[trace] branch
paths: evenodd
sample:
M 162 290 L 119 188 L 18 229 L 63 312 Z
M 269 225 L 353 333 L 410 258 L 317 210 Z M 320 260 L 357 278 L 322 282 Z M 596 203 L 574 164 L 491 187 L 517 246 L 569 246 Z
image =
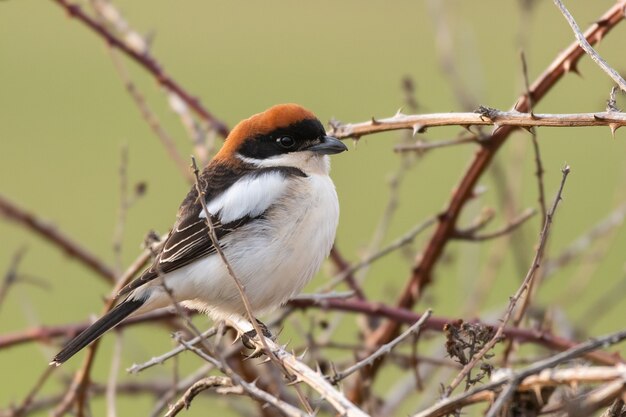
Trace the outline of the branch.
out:
M 406 331 L 390 342 L 382 346 L 372 354 L 348 368 L 338 373 L 331 378 L 331 382 L 335 384 L 353 373 L 366 366 L 370 365 L 380 357 L 391 353 L 391 350 L 409 336 L 415 334 L 419 334 L 420 331 L 423 325 L 432 314 L 432 310 L 428 309 L 412 326 L 410 326 Z
M 620 112 L 577 113 L 573 114 L 538 114 L 515 111 L 503 111 L 482 106 L 474 112 L 458 113 L 439 113 L 412 115 L 407 115 L 399 113 L 391 117 L 352 124 L 336 124 L 332 126 L 331 134 L 342 139 L 353 138 L 357 139 L 363 136 L 378 133 L 399 130 L 411 130 L 415 133 L 422 132 L 429 127 L 454 126 L 461 126 L 469 128 L 471 126 L 503 126 L 527 128 L 536 127 L 573 127 L 606 126 L 617 128 L 626 125 L 626 113 Z M 465 138 L 461 140 L 451 141 L 431 147 L 439 147 L 471 142 L 482 143 L 474 138 Z M 409 146 L 398 146 L 397 150 L 414 149 Z M 419 149 L 424 149 L 424 145 L 420 145 Z
M 397 302 L 397 307 L 410 308 L 421 297 L 424 287 L 430 283 L 432 271 L 440 258 L 455 229 L 458 216 L 472 195 L 476 185 L 502 145 L 514 130 L 514 126 L 499 125 L 493 132 L 490 139 L 479 150 L 458 183 L 444 213 L 440 216 L 438 226 L 423 252 L 416 257 L 411 276 Z M 513 110 L 524 113 L 530 110 L 530 98 L 536 104 L 568 72 L 576 69 L 577 62 L 585 53 L 574 42 L 555 59 L 539 78 L 530 87 L 530 92 L 519 97 Z M 624 20 L 624 3 L 618 3 L 613 6 L 584 33 L 591 44 L 597 42 L 619 23 Z M 389 321 L 381 325 L 365 342 L 369 346 L 378 346 L 392 340 L 398 332 L 398 323 Z M 358 382 L 348 397 L 357 402 L 361 402 L 362 384 Z M 377 372 L 378 368 L 375 364 L 369 371 L 371 375 Z M 368 380 L 368 374 L 363 379 Z
M 316 308 L 331 311 L 350 311 L 364 314 L 374 317 L 385 317 L 398 324 L 412 324 L 421 319 L 422 316 L 410 310 L 393 307 L 380 303 L 364 301 L 355 299 L 326 299 L 322 300 L 306 299 L 293 299 L 288 302 L 288 306 L 301 309 Z M 544 330 L 524 329 L 513 327 L 504 327 L 502 335 L 507 338 L 513 339 L 521 343 L 534 343 L 553 350 L 563 351 L 571 348 L 578 343 L 558 336 Z M 423 325 L 423 329 L 442 333 L 444 326 L 458 322 L 458 319 L 434 316 L 428 319 Z M 601 364 L 614 365 L 623 362 L 619 356 L 602 352 L 594 352 L 587 358 Z M 481 324 L 487 327 L 491 324 L 474 320 L 468 322 L 472 324 Z
M 622 342 L 626 337 L 626 329 L 618 332 L 582 343 L 568 350 L 536 363 L 516 373 L 503 378 L 497 381 L 486 384 L 468 391 L 453 398 L 446 399 L 416 414 L 412 417 L 435 417 L 447 415 L 457 409 L 463 404 L 464 400 L 470 398 L 478 393 L 485 391 L 492 391 L 508 383 L 516 381 L 518 386 L 526 377 L 536 374 L 545 369 L 553 368 L 558 365 L 576 358 L 600 348 L 604 348 Z
M 30 230 L 62 250 L 69 256 L 79 261 L 110 283 L 115 281 L 116 275 L 113 269 L 100 260 L 97 256 L 65 234 L 58 230 L 53 226 L 44 222 L 34 214 L 31 213 L 18 206 L 4 196 L 0 195 L 0 213 L 8 219 L 13 221 Z
M 444 396 L 448 397 L 458 385 L 471 371 L 476 365 L 495 345 L 499 341 L 519 299 L 528 289 L 542 260 L 545 247 L 554 215 L 558 206 L 567 177 L 570 172 L 569 165 L 562 170 L 562 179 L 550 211 L 547 215 L 545 224 L 541 233 L 539 243 L 532 263 L 522 284 L 510 301 L 507 309 L 496 332 L 489 342 L 465 365 L 463 369 L 454 379 L 446 389 Z
M 562 0 L 554 0 L 555 5 L 559 8 L 561 12 L 574 32 L 576 38 L 580 46 L 601 69 L 612 79 L 613 79 L 623 92 L 626 92 L 626 81 L 612 68 L 606 63 L 589 43 L 585 37 L 581 32 L 573 17 L 561 1 Z M 622 2 L 621 6 L 626 8 L 626 2 Z
M 324 400 L 328 402 L 342 415 L 350 417 L 368 417 L 365 413 L 348 400 L 342 393 L 337 390 L 319 373 L 314 371 L 283 348 L 261 334 L 257 334 L 258 337 L 250 340 L 259 348 L 268 347 L 273 354 L 280 362 L 283 366 L 296 376 L 296 382 L 303 382 L 319 393 Z M 246 331 L 240 322 L 233 322 L 232 324 L 238 331 L 243 333 Z M 257 339 L 265 339 L 264 343 Z
M 534 209 L 527 209 L 516 218 L 512 220 L 505 226 L 500 229 L 493 232 L 481 234 L 477 234 L 472 230 L 468 232 L 464 231 L 456 231 L 453 238 L 456 239 L 474 242 L 480 242 L 496 238 L 510 234 L 532 217 L 538 212 Z
M 66 10 L 69 16 L 77 19 L 102 38 L 112 47 L 118 49 L 150 73 L 157 81 L 162 86 L 178 96 L 200 117 L 209 123 L 221 136 L 226 137 L 229 131 L 225 123 L 219 120 L 206 109 L 197 98 L 194 97 L 181 86 L 176 81 L 166 74 L 159 63 L 152 57 L 148 54 L 141 54 L 134 50 L 125 43 L 112 34 L 108 29 L 86 14 L 78 5 L 74 4 L 67 0 L 53 0 L 60 6 Z
M 173 404 L 165 415 L 165 417 L 172 417 L 178 415 L 178 413 L 184 409 L 189 409 L 192 401 L 200 392 L 210 389 L 215 388 L 218 393 L 227 394 L 235 394 L 240 395 L 244 394 L 244 390 L 242 386 L 234 386 L 233 382 L 230 378 L 221 376 L 209 376 L 198 381 L 191 386 L 177 402 Z

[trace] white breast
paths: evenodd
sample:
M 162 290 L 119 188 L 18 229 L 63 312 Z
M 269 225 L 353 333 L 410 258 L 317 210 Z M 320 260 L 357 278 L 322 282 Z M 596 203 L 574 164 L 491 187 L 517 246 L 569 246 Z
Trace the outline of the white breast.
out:
M 282 179 L 284 187 L 278 186 L 273 177 L 267 179 L 272 187 L 265 189 L 275 197 L 262 218 L 246 225 L 225 236 L 222 240 L 225 255 L 244 287 L 255 314 L 275 308 L 300 291 L 316 273 L 329 252 L 334 241 L 339 215 L 339 205 L 334 185 L 328 175 L 328 158 L 319 158 L 320 168 L 306 177 L 290 177 Z M 226 318 L 231 314 L 245 315 L 245 310 L 239 294 L 221 259 L 216 255 L 212 255 L 165 275 L 165 282 L 173 291 L 175 297 L 186 306 L 207 311 L 216 319 Z M 152 293 L 149 302 L 151 308 L 169 304 L 166 296 L 160 295 L 156 287 L 152 285 Z M 263 195 L 256 193 L 260 201 L 265 202 Z M 215 203 L 213 209 L 226 207 Z M 249 200 L 238 202 L 245 207 Z M 250 187 L 254 184 L 248 183 L 241 186 Z

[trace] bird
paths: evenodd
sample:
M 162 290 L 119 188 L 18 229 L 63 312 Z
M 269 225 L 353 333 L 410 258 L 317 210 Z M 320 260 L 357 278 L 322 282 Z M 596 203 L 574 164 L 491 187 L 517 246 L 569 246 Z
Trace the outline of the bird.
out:
M 182 201 L 174 224 L 150 266 L 119 291 L 117 298 L 123 300 L 68 343 L 51 361 L 51 365 L 60 365 L 128 317 L 171 305 L 173 301 L 185 307 L 206 313 L 216 321 L 246 317 L 246 307 L 226 264 L 216 249 L 211 238 L 207 213 L 224 257 L 243 286 L 254 317 L 273 310 L 301 291 L 317 272 L 333 246 L 339 219 L 339 202 L 334 184 L 330 177 L 330 155 L 347 151 L 347 146 L 337 138 L 327 135 L 323 125 L 312 112 L 299 105 L 290 103 L 276 105 L 237 124 L 228 135 L 222 147 L 197 177 L 197 182 Z

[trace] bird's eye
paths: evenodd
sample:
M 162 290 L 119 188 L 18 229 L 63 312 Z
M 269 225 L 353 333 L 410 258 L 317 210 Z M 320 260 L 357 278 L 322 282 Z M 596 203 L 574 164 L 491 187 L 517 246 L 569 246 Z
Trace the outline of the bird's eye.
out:
M 280 146 L 285 149 L 290 149 L 294 147 L 296 143 L 294 139 L 292 137 L 288 136 L 283 136 L 279 138 L 278 137 L 277 141 Z

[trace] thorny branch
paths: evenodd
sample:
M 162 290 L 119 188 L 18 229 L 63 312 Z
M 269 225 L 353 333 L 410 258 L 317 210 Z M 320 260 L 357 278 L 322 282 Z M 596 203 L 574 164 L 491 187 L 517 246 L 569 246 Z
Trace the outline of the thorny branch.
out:
M 454 232 L 457 220 L 466 203 L 471 197 L 476 185 L 502 145 L 516 128 L 513 126 L 499 125 L 492 133 L 490 138 L 475 155 L 469 167 L 463 174 L 440 220 L 437 228 L 423 251 L 417 256 L 409 279 L 397 302 L 397 307 L 410 308 L 422 295 L 424 287 L 430 283 L 432 272 L 443 253 Z M 577 62 L 584 55 L 584 51 L 578 47 L 578 43 L 573 43 L 558 56 L 529 88 L 529 92 L 522 95 L 514 106 L 514 111 L 522 113 L 530 111 L 530 102 L 537 103 L 568 72 L 576 69 Z M 614 5 L 584 33 L 585 37 L 590 43 L 596 43 L 619 23 L 624 20 L 624 1 Z M 378 346 L 388 342 L 394 338 L 398 330 L 398 324 L 390 321 L 380 325 L 365 343 L 370 346 Z M 357 403 L 362 401 L 362 384 L 357 382 L 348 396 Z M 374 365 L 364 379 L 372 378 L 376 375 L 378 368 Z M 371 124 L 361 124 L 365 130 Z
M 115 272 L 111 267 L 103 263 L 99 257 L 89 251 L 88 249 L 60 231 L 55 227 L 43 221 L 35 214 L 31 213 L 20 207 L 6 197 L 0 195 L 0 213 L 7 218 L 25 227 L 41 237 L 52 243 L 53 246 L 62 250 L 69 256 L 79 261 L 110 283 L 113 283 L 115 279 Z
M 331 298 L 321 295 L 314 298 L 291 300 L 288 312 L 297 309 L 359 312 L 376 319 L 389 318 L 391 322 L 382 324 L 357 351 L 373 355 L 357 358 L 357 364 L 330 378 L 336 382 L 359 368 L 368 384 L 372 382 L 381 357 L 392 355 L 391 349 L 416 329 L 440 331 L 451 319 L 416 314 L 409 309 L 421 295 L 421 290 L 431 279 L 430 274 L 440 257 L 447 242 L 455 238 L 482 240 L 510 233 L 530 216 L 528 211 L 500 230 L 487 234 L 477 234 L 475 229 L 465 235 L 457 229 L 456 221 L 462 208 L 470 198 L 476 183 L 503 142 L 514 129 L 544 126 L 609 126 L 612 132 L 626 123 L 626 114 L 618 111 L 613 100 L 606 112 L 579 114 L 534 114 L 531 103 L 539 100 L 566 71 L 574 71 L 582 52 L 575 46 L 569 48 L 520 98 L 514 110 L 508 112 L 482 107 L 475 113 L 456 113 L 413 115 L 397 114 L 393 117 L 358 124 L 334 125 L 333 132 L 336 136 L 358 138 L 364 135 L 390 130 L 405 129 L 420 133 L 429 127 L 449 125 L 472 126 L 491 125 L 496 127 L 491 136 L 473 134 L 449 141 L 430 143 L 421 141 L 413 145 L 402 144 L 399 149 L 420 151 L 465 143 L 478 144 L 479 149 L 474 160 L 457 188 L 447 208 L 440 215 L 376 253 L 357 263 L 351 264 L 337 251 L 333 251 L 333 260 L 340 267 L 339 280 L 346 277 L 356 296 L 352 298 Z M 537 374 L 541 369 L 533 366 L 505 377 L 504 382 L 491 383 L 455 398 L 442 401 L 449 413 L 466 404 L 494 398 L 494 393 L 501 392 L 490 412 L 494 416 L 514 391 L 547 384 L 600 381 L 609 383 L 587 396 L 590 408 L 599 404 L 599 399 L 613 398 L 624 390 L 624 373 L 620 366 L 571 375 L 576 371 L 545 374 Z M 410 283 L 395 308 L 373 301 L 350 275 L 355 271 L 411 242 L 420 231 L 436 221 L 438 226 L 424 252 L 416 259 Z M 165 73 L 147 51 L 140 53 L 114 33 L 67 0 L 54 1 L 101 37 L 114 49 L 121 51 L 147 70 L 170 92 L 172 100 L 182 100 L 223 136 L 227 134 L 226 126 L 216 119 L 195 99 Z M 196 378 L 184 387 L 170 393 L 172 400 L 178 391 L 189 388 L 167 415 L 174 415 L 188 405 L 200 390 L 216 387 L 222 393 L 251 396 L 264 405 L 272 404 L 284 414 L 301 416 L 305 414 L 255 383 L 248 383 L 227 369 L 227 377 Z M 0 212 L 44 237 L 111 282 L 116 274 L 95 256 L 34 216 L 0 196 Z M 260 337 L 256 343 L 297 376 L 295 383 L 303 381 L 323 395 L 339 412 L 349 415 L 365 415 L 362 411 L 305 364 L 303 358 L 296 358 L 270 340 Z M 504 337 L 560 350 L 571 348 L 575 343 L 544 330 L 532 330 L 506 326 L 508 310 L 492 343 Z M 64 412 L 73 404 L 78 403 L 78 416 L 87 414 L 86 400 L 96 386 L 89 381 L 89 372 L 94 356 L 95 344 L 64 400 L 57 396 L 57 414 Z M 35 328 L 30 331 L 0 336 L 0 349 L 29 341 L 49 342 L 54 337 L 69 337 L 87 325 L 82 324 Z M 545 361 L 537 364 L 545 369 L 584 354 L 588 359 L 607 364 L 620 363 L 619 356 L 595 351 L 600 345 L 586 349 L 573 349 L 567 354 L 562 354 L 557 361 Z M 625 3 L 620 2 L 584 34 L 594 44 L 623 18 Z M 190 350 L 226 370 L 226 357 L 216 360 L 192 345 L 197 338 L 187 342 L 180 339 L 181 347 L 130 369 L 136 371 L 163 362 L 184 350 Z M 120 327 L 142 322 L 173 319 L 177 316 L 169 311 L 160 311 L 127 320 Z M 52 371 L 49 367 L 17 412 L 8 414 L 14 416 L 26 411 L 34 402 L 34 395 Z M 122 283 L 144 265 L 150 255 L 144 253 L 118 282 Z M 537 263 L 544 245 L 548 229 L 545 225 L 533 267 Z M 417 369 L 417 354 L 412 352 L 412 356 L 404 354 L 404 363 Z M 413 326 L 402 335 L 397 336 L 398 327 L 402 322 Z M 441 415 L 443 405 L 439 404 L 433 415 Z M 150 388 L 153 393 L 162 393 L 162 387 Z M 353 390 L 350 397 L 364 403 Z M 527 288 L 528 275 L 518 294 Z M 558 198 L 547 218 L 551 220 Z M 112 379 L 118 391 L 124 388 Z M 509 310 L 514 306 L 517 295 L 511 301 Z M 251 325 L 258 327 L 251 314 Z M 228 352 L 237 351 L 234 345 Z M 112 305 L 112 296 L 106 305 Z
M 562 180 L 550 211 L 546 217 L 546 221 L 541 232 L 538 247 L 533 260 L 525 278 L 515 295 L 511 298 L 500 325 L 491 340 L 478 352 L 455 378 L 445 390 L 444 396 L 447 397 L 472 370 L 481 359 L 499 342 L 505 327 L 507 325 L 519 299 L 528 289 L 542 260 L 545 247 L 548 237 L 555 212 L 560 201 L 565 182 L 570 172 L 570 166 L 565 166 L 562 171 Z
M 539 361 L 528 367 L 504 377 L 498 380 L 472 389 L 455 397 L 444 399 L 431 407 L 416 414 L 412 417 L 434 417 L 443 416 L 452 412 L 464 404 L 464 401 L 481 392 L 495 390 L 507 384 L 513 384 L 518 385 L 526 378 L 539 373 L 543 370 L 553 368 L 558 365 L 580 357 L 585 354 L 598 349 L 603 348 L 622 342 L 626 337 L 626 331 L 623 330 L 618 332 L 582 343 L 566 351 L 562 352 L 544 360 Z M 621 366 L 617 368 L 623 374 L 623 369 Z M 496 406 L 495 403 L 492 408 Z
M 438 113 L 414 115 L 407 115 L 400 113 L 388 118 L 376 119 L 366 122 L 351 124 L 334 124 L 330 133 L 338 138 L 344 139 L 351 138 L 358 139 L 365 135 L 398 130 L 411 130 L 415 133 L 422 133 L 428 128 L 446 126 L 463 126 L 468 128 L 474 126 L 514 127 L 519 128 L 544 127 L 573 127 L 606 126 L 616 129 L 626 125 L 626 113 L 614 112 L 581 113 L 575 114 L 542 114 L 526 113 L 521 110 L 503 111 L 483 106 L 474 112 L 468 113 Z M 472 139 L 457 140 L 457 143 L 462 143 L 476 141 Z M 397 149 L 411 149 L 408 145 Z M 489 139 L 477 143 L 485 144 Z
M 392 349 L 403 341 L 409 336 L 418 334 L 424 324 L 432 314 L 432 310 L 427 310 L 418 320 L 403 333 L 389 343 L 382 346 L 372 354 L 344 370 L 335 374 L 335 375 L 331 377 L 331 382 L 335 384 L 345 378 L 362 368 L 368 365 L 370 365 L 379 358 L 390 353 Z
M 200 103 L 199 99 L 194 97 L 165 72 L 160 64 L 150 55 L 138 52 L 116 37 L 106 28 L 84 12 L 81 7 L 67 0 L 53 0 L 60 6 L 66 10 L 69 16 L 75 18 L 85 25 L 96 34 L 101 37 L 112 47 L 118 49 L 153 75 L 159 84 L 179 97 L 203 119 L 207 121 L 221 136 L 226 137 L 229 131 L 225 123 L 219 120 L 212 114 Z
M 623 92 L 626 92 L 626 82 L 619 74 L 619 73 L 609 66 L 604 59 L 603 60 L 587 40 L 585 36 L 581 33 L 580 29 L 572 16 L 564 5 L 561 0 L 554 0 L 555 5 L 559 8 L 561 12 L 574 32 L 576 38 L 581 47 L 600 68 L 616 82 Z

